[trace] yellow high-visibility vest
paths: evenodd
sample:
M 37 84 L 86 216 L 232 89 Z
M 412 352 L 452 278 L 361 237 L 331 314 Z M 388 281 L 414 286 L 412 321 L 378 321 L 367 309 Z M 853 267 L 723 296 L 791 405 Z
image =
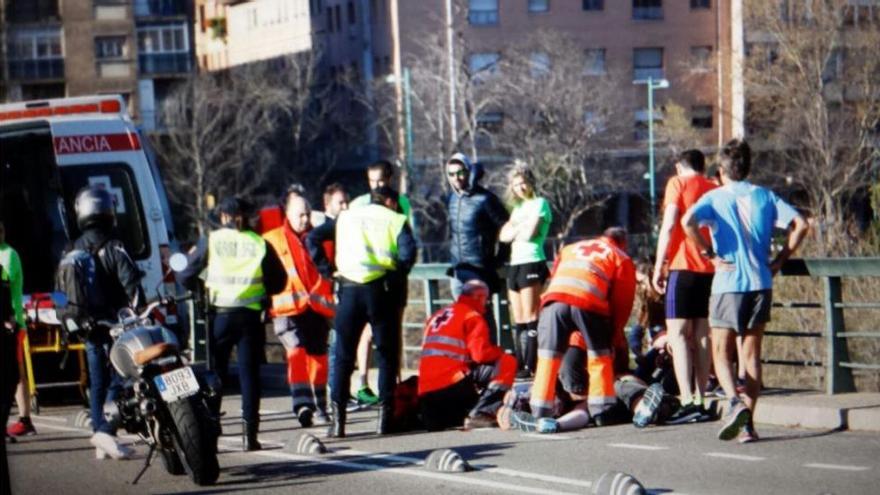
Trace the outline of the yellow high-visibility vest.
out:
M 209 290 L 211 304 L 217 307 L 228 308 L 247 308 L 259 311 L 266 292 L 263 282 L 262 261 L 266 253 L 266 242 L 256 233 L 249 231 L 240 232 L 234 229 L 223 228 L 210 233 L 208 244 L 208 273 L 206 284 Z
M 382 277 L 387 271 L 396 270 L 397 252 L 397 239 L 407 220 L 405 216 L 380 205 L 371 204 L 365 207 L 346 210 L 340 213 L 336 225 L 336 263 L 339 274 L 346 279 L 358 283 L 367 283 Z

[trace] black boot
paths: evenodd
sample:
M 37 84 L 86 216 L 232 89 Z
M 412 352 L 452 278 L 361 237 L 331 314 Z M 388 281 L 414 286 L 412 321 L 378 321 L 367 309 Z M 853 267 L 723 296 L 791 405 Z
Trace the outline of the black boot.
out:
M 393 424 L 394 408 L 393 401 L 386 401 L 379 404 L 378 411 L 378 416 L 376 434 L 379 435 L 384 435 L 393 433 L 394 422 Z
M 259 421 L 243 421 L 243 451 L 254 451 L 261 450 L 261 445 L 259 441 L 258 442 Z
M 347 410 L 345 405 L 331 401 L 330 408 L 330 423 L 327 436 L 333 438 L 341 438 L 345 437 L 345 426 Z

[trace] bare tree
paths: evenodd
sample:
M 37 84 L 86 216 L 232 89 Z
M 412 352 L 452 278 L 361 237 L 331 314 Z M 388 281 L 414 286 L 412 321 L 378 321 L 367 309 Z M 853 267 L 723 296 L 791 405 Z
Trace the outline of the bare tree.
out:
M 485 129 L 493 145 L 502 155 L 524 159 L 536 173 L 538 190 L 550 200 L 561 236 L 568 236 L 582 214 L 606 201 L 611 194 L 625 188 L 626 181 L 632 178 L 632 173 L 612 163 L 606 151 L 614 148 L 620 137 L 631 131 L 630 121 L 619 118 L 621 108 L 627 108 L 615 83 L 618 79 L 609 71 L 597 71 L 590 65 L 583 48 L 570 38 L 555 33 L 542 31 L 505 53 L 497 83 L 493 87 L 495 99 L 503 110 L 503 123 L 496 129 Z
M 818 221 L 819 246 L 830 246 L 829 239 L 843 231 L 846 218 L 846 206 L 852 195 L 867 185 L 872 166 L 880 160 L 878 137 L 880 129 L 880 25 L 876 19 L 859 22 L 859 13 L 868 9 L 848 0 L 807 0 L 799 2 L 747 0 L 747 39 L 750 43 L 745 69 L 748 104 L 748 124 L 753 135 L 767 149 L 780 150 L 774 155 L 780 158 L 767 173 L 805 193 L 809 208 Z
M 657 140 L 663 147 L 664 155 L 668 157 L 675 157 L 684 150 L 698 147 L 704 140 L 703 134 L 693 127 L 690 116 L 685 108 L 674 102 L 668 102 L 662 109 L 663 121 L 655 129 Z
M 314 108 L 314 62 L 310 55 L 302 55 L 234 68 L 224 72 L 193 75 L 180 85 L 164 103 L 161 116 L 167 131 L 157 138 L 158 152 L 165 163 L 165 177 L 176 201 L 183 209 L 183 215 L 189 225 L 201 236 L 207 229 L 208 195 L 220 198 L 233 194 L 249 196 L 262 192 L 274 192 L 273 180 L 290 180 L 310 144 L 316 139 L 320 119 Z M 278 157 L 289 154 L 280 150 L 293 150 L 292 156 Z

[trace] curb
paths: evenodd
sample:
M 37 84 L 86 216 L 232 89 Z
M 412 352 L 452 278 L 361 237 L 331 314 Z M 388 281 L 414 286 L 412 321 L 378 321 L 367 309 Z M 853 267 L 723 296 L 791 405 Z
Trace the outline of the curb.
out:
M 780 394 L 763 396 L 759 399 L 754 419 L 758 423 L 778 426 L 828 430 L 845 430 L 875 432 L 880 432 L 880 394 L 843 394 L 831 396 L 812 393 L 804 393 Z M 722 415 L 726 412 L 727 400 L 715 398 L 709 400 L 708 407 Z

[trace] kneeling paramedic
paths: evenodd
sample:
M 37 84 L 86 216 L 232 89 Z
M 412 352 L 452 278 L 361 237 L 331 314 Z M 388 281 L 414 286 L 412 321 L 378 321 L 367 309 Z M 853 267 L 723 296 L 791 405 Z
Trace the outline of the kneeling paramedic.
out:
M 539 317 L 538 342 L 538 363 L 530 404 L 533 414 L 538 418 L 552 416 L 555 396 L 555 387 L 563 355 L 568 347 L 571 332 L 577 330 L 582 334 L 588 350 L 587 363 L 589 377 L 587 409 L 594 421 L 601 421 L 601 416 L 615 404 L 614 348 L 625 348 L 624 326 L 631 312 L 635 290 L 635 272 L 633 262 L 625 252 L 626 234 L 624 229 L 615 227 L 606 230 L 603 236 L 597 239 L 581 241 L 565 246 L 557 257 L 548 288 L 542 298 L 542 307 Z M 625 354 L 617 359 L 626 359 Z
M 287 274 L 287 283 L 283 291 L 271 297 L 271 312 L 275 333 L 286 349 L 288 365 L 288 381 L 292 397 L 294 413 L 303 427 L 311 427 L 314 418 L 319 424 L 327 424 L 326 393 L 328 370 L 328 346 L 329 324 L 327 319 L 335 315 L 331 282 L 320 274 L 299 236 L 306 231 L 309 225 L 310 208 L 306 200 L 297 193 L 288 193 L 284 204 L 286 220 L 282 226 L 265 233 L 263 237 L 270 244 L 284 266 Z
M 435 431 L 464 424 L 466 428 L 495 426 L 495 415 L 505 394 L 513 384 L 517 366 L 516 358 L 507 354 L 499 347 L 491 344 L 488 325 L 484 317 L 489 291 L 488 285 L 478 280 L 470 280 L 463 285 L 461 294 L 455 303 L 435 313 L 429 320 L 425 328 L 419 371 L 419 401 L 422 418 L 428 430 Z
M 227 378 L 229 359 L 233 346 L 237 347 L 237 359 L 242 400 L 243 448 L 247 451 L 259 450 L 261 446 L 258 439 L 261 390 L 259 372 L 265 340 L 265 331 L 260 317 L 266 295 L 276 293 L 284 287 L 286 280 L 284 267 L 266 241 L 250 229 L 246 220 L 247 205 L 238 198 L 228 197 L 219 204 L 220 227 L 209 234 L 206 257 L 203 250 L 192 255 L 193 261 L 180 277 L 184 281 L 196 274 L 207 264 L 207 276 L 206 285 L 213 316 L 211 328 L 212 346 L 211 358 L 213 366 L 222 380 Z

